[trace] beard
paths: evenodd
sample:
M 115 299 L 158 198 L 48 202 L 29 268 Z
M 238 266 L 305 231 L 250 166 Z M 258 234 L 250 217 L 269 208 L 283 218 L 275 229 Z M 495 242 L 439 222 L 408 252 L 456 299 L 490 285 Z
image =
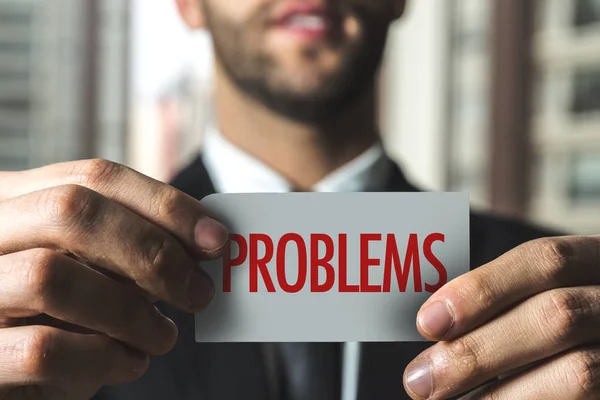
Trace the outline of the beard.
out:
M 351 16 L 356 19 L 360 27 L 358 35 L 351 39 L 345 36 L 342 28 L 334 29 L 327 39 L 317 44 L 309 45 L 301 49 L 300 56 L 307 69 L 306 79 L 297 84 L 298 76 L 293 76 L 278 62 L 276 57 L 262 47 L 272 8 L 277 1 L 264 5 L 242 24 L 231 21 L 216 11 L 205 0 L 204 5 L 207 25 L 212 35 L 217 59 L 226 75 L 241 91 L 272 111 L 294 121 L 307 124 L 321 124 L 342 113 L 372 93 L 385 48 L 388 28 L 393 19 L 389 14 L 375 12 L 369 6 L 352 5 L 350 0 L 336 2 L 331 24 L 335 27 L 342 27 L 344 18 Z M 338 58 L 337 67 L 326 72 L 315 63 L 324 51 L 333 52 Z

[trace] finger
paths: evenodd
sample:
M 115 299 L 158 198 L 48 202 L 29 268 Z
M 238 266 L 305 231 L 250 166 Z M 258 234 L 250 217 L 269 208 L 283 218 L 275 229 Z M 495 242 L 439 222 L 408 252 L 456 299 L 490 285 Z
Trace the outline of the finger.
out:
M 478 386 L 495 377 L 509 373 L 520 367 L 548 358 L 565 350 L 598 341 L 600 334 L 597 328 L 600 324 L 600 290 L 596 287 L 580 287 L 567 289 L 557 289 L 535 296 L 499 317 L 477 329 L 453 341 L 439 343 L 424 352 L 405 371 L 405 384 L 415 398 L 426 398 L 441 399 L 457 395 Z
M 196 261 L 190 257 L 181 244 L 170 234 L 123 207 L 84 187 L 73 185 L 53 188 L 0 202 L 0 253 L 11 253 L 36 248 L 48 248 L 59 249 L 74 254 L 88 264 L 104 268 L 132 280 L 140 287 L 152 295 L 168 302 L 185 311 L 199 311 L 206 307 L 214 293 L 214 285 L 208 276 L 201 272 Z
M 86 187 L 120 204 L 169 232 L 184 244 L 188 250 L 199 256 L 213 258 L 221 254 L 228 239 L 228 232 L 224 226 L 208 216 L 209 214 L 197 200 L 170 186 L 145 176 L 124 166 L 104 160 L 86 160 L 52 165 L 32 170 L 0 174 L 0 200 L 11 198 L 53 187 L 73 184 Z
M 83 387 L 98 388 L 105 385 L 112 385 L 130 382 L 137 379 L 146 371 L 149 361 L 148 356 L 127 348 L 105 335 L 81 335 L 63 331 L 51 327 L 32 326 L 4 329 L 0 330 L 0 389 L 30 385 L 42 385 L 66 387 Z
M 532 241 L 517 248 L 494 261 L 452 281 L 429 298 L 418 313 L 417 324 L 420 333 L 427 339 L 436 341 L 456 338 L 490 320 L 503 311 L 531 296 L 553 288 L 596 284 L 600 284 L 600 274 L 597 269 L 600 264 L 600 237 L 563 237 Z
M 177 330 L 173 322 L 165 317 L 150 303 L 140 295 L 94 270 L 88 268 L 65 256 L 46 249 L 36 249 L 0 257 L 0 313 L 3 317 L 14 318 L 21 318 L 44 314 L 66 322 L 106 334 L 146 353 L 157 355 L 165 354 L 173 347 L 177 336 Z
M 461 398 L 461 400 L 510 400 L 517 399 L 540 400 L 595 400 L 600 398 L 600 350 L 597 346 L 574 350 L 556 357 L 530 370 L 524 372 L 509 379 L 505 379 L 483 387 Z

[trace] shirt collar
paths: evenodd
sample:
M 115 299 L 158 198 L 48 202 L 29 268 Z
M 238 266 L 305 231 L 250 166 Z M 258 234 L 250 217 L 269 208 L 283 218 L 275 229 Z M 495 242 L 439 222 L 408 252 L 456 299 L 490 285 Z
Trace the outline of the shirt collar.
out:
M 240 149 L 223 137 L 215 127 L 209 127 L 206 132 L 203 150 L 203 160 L 214 184 L 216 191 L 222 193 L 283 193 L 290 192 L 292 188 L 288 181 L 282 176 L 259 160 Z M 330 174 L 314 186 L 313 191 L 318 192 L 355 192 L 384 190 L 393 166 L 391 160 L 387 157 L 381 144 L 378 143 L 350 162 Z

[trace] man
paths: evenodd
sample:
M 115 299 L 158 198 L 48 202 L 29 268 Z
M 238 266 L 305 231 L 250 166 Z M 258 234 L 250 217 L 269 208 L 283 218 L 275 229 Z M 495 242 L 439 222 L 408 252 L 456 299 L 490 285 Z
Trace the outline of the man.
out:
M 389 25 L 404 12 L 404 0 L 177 0 L 183 18 L 192 29 L 207 27 L 212 32 L 217 56 L 216 93 L 217 117 L 202 155 L 172 182 L 177 190 L 117 165 L 99 160 L 54 165 L 35 170 L 0 174 L 0 396 L 2 400 L 28 399 L 109 400 L 142 399 L 260 400 L 265 399 L 341 399 L 342 376 L 357 362 L 360 372 L 355 399 L 406 399 L 401 382 L 412 399 L 448 399 L 480 387 L 470 398 L 525 399 L 591 399 L 599 397 L 600 331 L 600 237 L 568 237 L 534 240 L 550 233 L 490 216 L 472 214 L 471 223 L 472 268 L 482 266 L 448 284 L 429 299 L 419 313 L 417 327 L 426 338 L 439 343 L 374 343 L 362 345 L 359 360 L 351 360 L 345 346 L 334 344 L 195 344 L 192 313 L 206 308 L 214 293 L 214 285 L 197 266 L 197 261 L 220 256 L 228 238 L 225 228 L 207 215 L 196 200 L 213 192 L 282 191 L 416 191 L 380 149 L 375 114 L 375 79 Z M 161 312 L 151 304 L 158 299 Z

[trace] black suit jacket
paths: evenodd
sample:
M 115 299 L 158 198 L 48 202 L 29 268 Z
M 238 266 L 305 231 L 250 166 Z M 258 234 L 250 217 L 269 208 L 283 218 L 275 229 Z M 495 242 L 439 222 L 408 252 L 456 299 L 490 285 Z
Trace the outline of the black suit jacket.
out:
M 268 396 L 266 371 L 260 345 L 251 343 L 233 344 L 198 344 L 194 338 L 194 317 L 161 303 L 160 309 L 177 323 L 180 333 L 178 343 L 172 352 L 165 356 L 154 358 L 146 375 L 136 383 L 102 389 L 93 400 L 128 400 L 132 399 L 155 400 L 170 399 L 179 400 L 271 400 Z M 409 343 L 367 343 L 362 346 L 361 373 L 359 388 L 359 400 L 395 400 L 407 398 L 402 385 L 402 374 L 409 362 L 431 344 L 424 342 Z M 536 238 L 553 235 L 553 232 L 545 231 L 520 222 L 472 212 L 470 224 L 471 244 L 471 269 L 486 263 L 520 244 Z M 215 192 L 209 176 L 199 157 L 179 174 L 171 184 L 199 200 Z M 395 168 L 385 189 L 390 192 L 414 192 L 418 190 L 405 179 L 400 169 Z

